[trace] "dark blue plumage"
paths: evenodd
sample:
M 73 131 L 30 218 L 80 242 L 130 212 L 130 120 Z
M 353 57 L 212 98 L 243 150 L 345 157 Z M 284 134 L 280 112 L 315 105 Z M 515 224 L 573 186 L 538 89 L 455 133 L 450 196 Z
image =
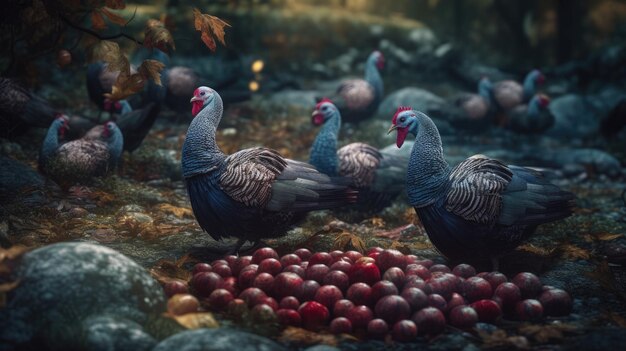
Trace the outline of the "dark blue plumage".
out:
M 247 241 L 256 242 L 263 238 L 280 236 L 310 211 L 337 207 L 356 201 L 356 193 L 348 188 L 348 180 L 341 178 L 332 178 L 320 173 L 308 164 L 284 158 L 274 150 L 259 147 L 242 150 L 227 157 L 219 148 L 215 139 L 216 130 L 222 116 L 223 104 L 218 93 L 207 87 L 200 87 L 194 92 L 192 113 L 195 117 L 190 124 L 182 151 L 182 169 L 194 214 L 201 227 L 217 240 L 230 237 L 239 238 L 235 252 Z
M 394 117 L 390 131 L 396 130 L 398 147 L 402 144 L 409 133 L 416 135 L 415 146 L 412 151 L 407 173 L 407 191 L 410 203 L 415 209 L 431 241 L 442 254 L 453 259 L 475 259 L 482 256 L 494 259 L 517 246 L 532 233 L 538 225 L 567 217 L 572 213 L 574 196 L 545 180 L 539 172 L 524 167 L 508 166 L 496 160 L 480 155 L 472 156 L 452 169 L 444 159 L 441 141 L 437 128 L 430 118 L 424 114 L 408 108 L 400 108 Z
M 359 190 L 359 201 L 355 209 L 366 215 L 383 209 L 403 190 L 406 174 L 406 167 L 408 160 L 404 155 L 395 155 L 384 152 L 364 143 L 351 143 L 337 150 L 338 136 L 341 126 L 341 114 L 338 108 L 328 99 L 323 99 L 316 106 L 312 116 L 313 124 L 322 126 L 311 147 L 309 162 L 321 172 L 331 176 L 343 176 L 351 179 L 353 187 Z

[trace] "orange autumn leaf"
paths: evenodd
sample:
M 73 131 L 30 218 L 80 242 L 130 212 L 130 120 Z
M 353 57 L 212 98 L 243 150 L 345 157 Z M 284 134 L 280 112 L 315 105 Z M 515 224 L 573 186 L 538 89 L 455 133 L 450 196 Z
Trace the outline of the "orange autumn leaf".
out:
M 105 16 L 113 23 L 121 26 L 125 26 L 127 24 L 127 20 L 125 19 L 121 16 L 115 13 L 114 13 L 106 8 L 102 8 L 101 10 L 100 8 L 101 13 Z
M 92 27 L 96 30 L 101 30 L 106 28 L 106 24 L 103 16 L 101 12 L 97 9 L 91 12 Z
M 210 35 L 205 32 L 203 32 L 201 36 L 201 39 L 209 49 L 213 52 L 216 50 L 216 44 L 214 40 Z
M 339 341 L 337 336 L 330 334 L 318 333 L 300 328 L 291 326 L 284 329 L 284 330 L 278 339 L 283 343 L 292 344 L 308 345 L 321 344 L 325 345 L 336 346 Z
M 191 273 L 190 271 L 178 266 L 176 262 L 166 260 L 162 259 L 155 264 L 149 271 L 153 278 L 163 284 L 173 280 L 178 280 L 188 282 L 191 278 Z
M 611 241 L 624 236 L 622 235 L 624 234 L 608 233 L 604 232 L 606 233 L 602 233 L 594 234 L 594 235 L 598 240 L 603 241 Z
M 187 217 L 189 218 L 193 218 L 193 213 L 191 209 L 189 208 L 173 206 L 173 205 L 165 203 L 161 204 L 156 207 L 161 211 L 172 214 L 179 218 Z
M 148 60 L 144 60 L 138 69 L 138 73 L 145 79 L 143 80 L 152 79 L 157 85 L 161 85 L 160 73 L 166 65 L 158 60 L 146 59 Z
M 548 257 L 553 255 L 556 249 L 554 248 L 547 249 L 530 244 L 523 244 L 525 245 L 521 245 L 516 249 L 519 250 L 524 251 L 543 257 Z
M 171 48 L 175 51 L 175 46 L 172 35 L 163 22 L 155 19 L 149 19 L 146 23 L 146 27 L 144 31 L 144 46 L 147 48 L 157 48 L 165 52 L 170 51 L 167 49 Z
M 210 50 L 214 52 L 216 49 L 215 37 L 222 45 L 225 45 L 225 27 L 230 25 L 224 21 L 217 17 L 201 13 L 196 7 L 193 11 L 194 17 L 194 25 L 196 30 L 201 32 L 201 39 Z
M 560 250 L 562 251 L 562 257 L 568 258 L 571 259 L 585 259 L 583 260 L 589 259 L 591 255 L 588 251 L 577 246 L 572 244 L 564 244 L 560 246 Z
M 112 87 L 111 93 L 105 93 L 104 96 L 110 100 L 117 101 L 125 99 L 132 95 L 136 94 L 143 89 L 145 81 L 143 77 L 140 73 L 129 74 L 125 72 L 120 72 L 115 83 Z
M 122 52 L 118 44 L 112 41 L 102 40 L 91 47 L 88 53 L 88 62 L 91 63 L 99 61 L 104 61 L 107 65 L 107 70 L 113 72 L 117 71 L 130 73 L 130 63 L 126 57 Z
M 220 327 L 218 323 L 210 312 L 196 312 L 192 313 L 188 313 L 183 315 L 178 316 L 174 315 L 170 317 L 177 321 L 181 326 L 182 326 L 188 329 L 209 328 L 215 328 Z

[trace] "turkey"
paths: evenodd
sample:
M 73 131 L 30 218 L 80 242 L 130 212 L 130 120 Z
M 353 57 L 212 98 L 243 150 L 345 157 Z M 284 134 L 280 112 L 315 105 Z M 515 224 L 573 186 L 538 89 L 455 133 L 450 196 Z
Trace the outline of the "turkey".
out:
M 105 93 L 111 93 L 112 88 L 116 81 L 120 71 L 112 71 L 107 69 L 107 64 L 101 61 L 88 64 L 86 78 L 88 95 L 91 101 L 95 103 L 100 110 L 108 112 L 111 114 L 123 114 L 131 111 L 133 109 L 127 100 L 113 101 L 104 96 Z M 131 69 L 131 73 L 136 73 L 132 67 Z
M 193 120 L 189 126 L 182 150 L 182 170 L 194 214 L 200 226 L 216 240 L 235 236 L 238 240 L 233 252 L 237 252 L 247 240 L 257 245 L 261 239 L 281 236 L 294 224 L 305 217 L 309 211 L 333 208 L 356 202 L 357 193 L 348 187 L 349 179 L 333 178 L 319 172 L 309 164 L 284 158 L 275 150 L 262 147 L 256 147 L 242 150 L 230 155 L 223 154 L 216 143 L 216 129 L 222 117 L 223 105 L 220 95 L 210 87 L 202 86 L 196 89 L 191 100 Z
M 527 102 L 535 95 L 538 85 L 542 85 L 545 81 L 545 76 L 540 71 L 535 69 L 528 73 L 523 81 L 523 85 L 513 80 L 506 80 L 494 83 L 492 93 L 495 103 L 500 109 L 507 110 L 511 109 L 523 103 Z
M 496 269 L 499 255 L 513 249 L 530 236 L 538 225 L 567 217 L 573 212 L 574 196 L 545 180 L 540 172 L 519 166 L 508 166 L 497 160 L 481 155 L 475 155 L 463 161 L 452 169 L 444 159 L 440 135 L 433 121 L 427 115 L 402 106 L 394 115 L 389 132 L 397 131 L 397 145 L 401 146 L 409 133 L 416 135 L 408 167 L 406 187 L 410 204 L 414 207 L 433 245 L 444 255 L 451 259 L 475 259 L 482 256 L 491 258 Z
M 55 118 L 56 114 L 55 110 L 43 99 L 34 95 L 11 79 L 0 77 L 0 137 L 7 138 L 12 137 L 16 137 L 26 132 L 29 128 L 34 127 L 44 128 L 48 127 Z
M 536 94 L 529 102 L 528 104 L 519 105 L 508 111 L 505 115 L 503 127 L 522 134 L 535 134 L 540 133 L 548 129 L 554 125 L 554 117 L 547 108 L 550 102 L 549 98 L 542 94 Z
M 341 176 L 350 178 L 352 182 L 352 187 L 359 190 L 359 199 L 356 207 L 361 213 L 368 214 L 377 212 L 389 205 L 391 200 L 404 190 L 403 186 L 406 175 L 406 168 L 409 158 L 384 152 L 364 143 L 351 143 L 337 150 L 338 136 L 341 125 L 341 114 L 335 105 L 328 99 L 324 99 L 316 105 L 312 115 L 312 123 L 317 126 L 323 126 L 315 139 L 311 149 L 309 162 L 319 171 L 330 176 Z
M 123 148 L 123 138 L 121 132 L 115 123 L 110 121 L 105 123 L 100 140 L 78 139 L 62 144 L 58 141 L 63 137 L 68 125 L 68 116 L 62 116 L 55 119 L 48 130 L 40 151 L 39 160 L 39 169 L 63 188 L 67 189 L 76 183 L 87 184 L 95 177 L 106 175 L 114 169 L 119 161 Z
M 145 107 L 125 113 L 118 117 L 115 121 L 121 132 L 123 137 L 123 151 L 132 152 L 138 148 L 151 129 L 160 111 L 160 105 L 155 103 L 150 102 Z M 84 136 L 85 139 L 99 139 L 103 133 L 104 125 L 97 125 L 90 129 Z M 72 118 L 69 125 L 73 128 Z
M 494 110 L 491 92 L 493 88 L 493 83 L 486 77 L 479 79 L 478 88 L 478 94 L 470 93 L 465 93 L 455 96 L 451 101 L 452 106 L 457 109 L 447 114 L 447 120 L 455 127 L 466 129 L 484 129 L 487 125 L 491 124 Z
M 329 98 L 335 103 L 345 121 L 354 122 L 366 119 L 375 113 L 382 99 L 384 92 L 383 82 L 379 71 L 384 67 L 384 55 L 379 51 L 374 51 L 368 58 L 365 64 L 365 75 L 364 79 L 351 79 L 342 81 L 335 94 Z

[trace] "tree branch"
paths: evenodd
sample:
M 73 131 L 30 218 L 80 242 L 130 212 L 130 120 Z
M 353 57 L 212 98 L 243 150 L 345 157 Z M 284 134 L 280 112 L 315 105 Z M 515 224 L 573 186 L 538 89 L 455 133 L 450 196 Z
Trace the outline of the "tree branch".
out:
M 79 31 L 86 33 L 95 37 L 101 40 L 108 40 L 120 38 L 125 38 L 134 42 L 139 45 L 143 45 L 143 42 L 138 40 L 131 36 L 125 33 L 121 32 L 115 35 L 105 36 L 101 35 L 95 31 L 78 25 L 72 22 L 64 16 L 60 15 L 61 20 L 71 27 Z

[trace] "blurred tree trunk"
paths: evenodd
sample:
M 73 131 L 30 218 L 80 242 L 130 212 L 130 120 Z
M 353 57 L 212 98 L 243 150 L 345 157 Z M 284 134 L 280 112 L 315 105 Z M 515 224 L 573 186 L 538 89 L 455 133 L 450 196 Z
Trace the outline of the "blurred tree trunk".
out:
M 557 14 L 558 22 L 557 26 L 558 32 L 557 59 L 560 64 L 576 58 L 579 49 L 576 44 L 581 42 L 582 32 L 582 23 L 584 12 L 584 7 L 583 0 L 558 0 L 557 7 Z
M 467 19 L 469 18 L 467 11 L 466 2 L 465 0 L 455 0 L 454 5 L 453 16 L 455 32 L 455 36 L 457 40 L 463 42 L 467 39 L 466 35 L 470 28 L 469 28 Z
M 523 58 L 528 57 L 532 55 L 533 51 L 529 40 L 524 31 L 524 20 L 526 15 L 535 8 L 536 0 L 515 1 L 505 0 L 495 0 L 493 4 L 495 10 L 499 14 L 510 34 L 510 40 L 514 43 L 513 50 L 510 54 Z

